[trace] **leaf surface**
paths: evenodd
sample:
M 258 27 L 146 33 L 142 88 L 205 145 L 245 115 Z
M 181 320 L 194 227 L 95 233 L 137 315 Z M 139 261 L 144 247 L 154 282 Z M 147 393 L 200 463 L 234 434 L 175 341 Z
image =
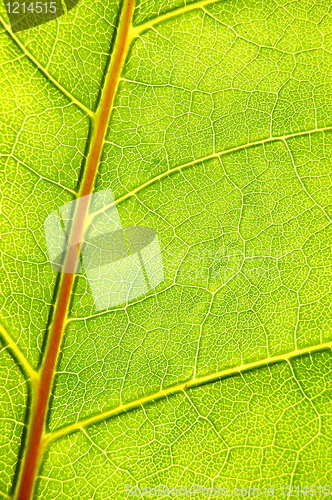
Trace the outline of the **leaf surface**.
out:
M 35 483 L 34 498 L 46 500 L 126 498 L 126 487 L 151 488 L 162 484 L 177 488 L 193 484 L 232 489 L 275 486 L 277 498 L 281 496 L 280 485 L 326 485 L 331 480 L 331 268 L 332 26 L 329 2 L 249 2 L 237 0 L 188 2 L 148 0 L 137 3 L 127 41 L 128 54 L 121 63 L 120 76 L 101 153 L 93 191 L 112 189 L 123 226 L 149 226 L 160 236 L 165 280 L 145 295 L 112 309 L 97 312 L 86 275 L 79 273 L 74 282 L 47 416 L 45 444 Z M 4 498 L 15 496 L 22 466 L 27 433 L 31 424 L 29 411 L 49 329 L 59 296 L 59 275 L 50 266 L 43 226 L 48 215 L 77 196 L 84 180 L 94 138 L 91 132 L 104 105 L 103 92 L 112 67 L 107 58 L 116 48 L 122 6 L 116 1 L 96 2 L 87 0 L 57 20 L 14 35 L 7 24 L 4 6 L 1 52 L 2 193 L 2 319 L 0 447 L 0 489 Z

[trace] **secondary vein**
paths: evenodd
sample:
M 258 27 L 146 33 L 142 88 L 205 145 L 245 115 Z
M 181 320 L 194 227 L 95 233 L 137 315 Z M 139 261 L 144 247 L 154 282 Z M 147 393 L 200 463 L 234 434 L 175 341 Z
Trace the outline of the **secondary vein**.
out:
M 88 108 L 81 102 L 77 99 L 50 74 L 35 58 L 26 48 L 20 40 L 12 31 L 10 27 L 4 20 L 0 15 L 0 22 L 5 30 L 9 35 L 18 47 L 22 50 L 25 55 L 41 72 L 45 77 L 53 83 L 56 88 L 71 101 L 85 113 L 91 118 L 94 118 L 94 112 Z
M 138 36 L 144 31 L 162 22 L 180 15 L 193 10 L 202 9 L 210 4 L 219 3 L 217 2 L 221 0 L 200 0 L 172 10 L 155 18 L 151 19 L 151 20 L 136 26 L 133 30 L 133 36 Z
M 131 197 L 136 195 L 137 193 L 162 179 L 171 175 L 174 173 L 199 164 L 222 156 L 240 151 L 244 149 L 280 141 L 285 143 L 288 139 L 316 133 L 320 133 L 332 131 L 332 126 L 319 128 L 297 132 L 280 136 L 269 137 L 252 142 L 244 144 L 220 151 L 211 154 L 174 167 L 167 170 L 152 178 L 128 192 L 124 195 L 111 203 L 94 212 L 90 216 L 90 220 L 109 209 L 113 206 L 118 205 Z M 96 316 L 104 313 L 100 313 L 95 315 Z
M 38 377 L 37 373 L 32 367 L 16 343 L 11 337 L 4 327 L 0 323 L 0 336 L 3 340 L 6 347 L 10 349 L 19 363 L 23 371 L 30 379 L 32 383 L 35 383 Z
M 4 493 L 5 492 L 0 491 L 0 498 L 5 498 L 3 499 L 11 500 L 11 497 Z
M 201 377 L 196 377 L 175 386 L 170 387 L 128 403 L 119 406 L 115 408 L 90 417 L 50 433 L 45 438 L 44 443 L 45 449 L 49 443 L 68 434 L 82 429 L 90 425 L 121 414 L 156 400 L 165 398 L 177 393 L 184 392 L 189 389 L 220 380 L 229 376 L 239 374 L 244 372 L 282 362 L 288 362 L 293 358 L 314 353 L 328 349 L 332 349 L 332 341 L 320 344 L 293 351 L 284 354 L 273 356 L 249 363 L 234 367 L 229 368 Z

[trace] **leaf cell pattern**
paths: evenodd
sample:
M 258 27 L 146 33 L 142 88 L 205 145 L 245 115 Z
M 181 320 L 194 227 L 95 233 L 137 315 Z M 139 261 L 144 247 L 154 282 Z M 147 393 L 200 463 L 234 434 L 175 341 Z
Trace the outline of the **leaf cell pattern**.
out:
M 275 486 L 277 499 L 282 485 L 322 485 L 331 483 L 331 280 L 332 30 L 331 7 L 327 0 L 298 2 L 265 0 L 185 1 L 143 0 L 137 3 L 128 33 L 126 58 L 122 62 L 93 190 L 112 189 L 122 225 L 153 227 L 160 236 L 165 280 L 143 296 L 105 311 L 97 311 L 86 277 L 79 273 L 73 286 L 47 420 L 44 451 L 33 498 L 47 500 L 126 498 L 126 485 L 148 489 L 165 483 L 172 487 L 194 484 L 226 488 Z M 12 34 L 3 5 L 1 21 L 1 101 L 2 143 L 0 157 L 2 175 L 1 333 L 0 498 L 14 498 L 23 451 L 20 442 L 30 426 L 27 412 L 38 376 L 47 332 L 58 293 L 57 274 L 50 265 L 44 234 L 44 221 L 51 212 L 79 196 L 99 111 L 103 106 L 103 92 L 116 50 L 123 2 L 85 0 L 59 19 L 20 33 Z

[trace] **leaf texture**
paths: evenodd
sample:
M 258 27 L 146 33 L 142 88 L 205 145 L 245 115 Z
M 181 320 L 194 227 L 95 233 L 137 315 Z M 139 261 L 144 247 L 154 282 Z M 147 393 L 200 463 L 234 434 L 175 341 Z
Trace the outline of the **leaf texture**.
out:
M 281 485 L 323 485 L 331 483 L 331 344 L 331 288 L 332 22 L 329 2 L 220 1 L 141 0 L 136 6 L 126 42 L 128 51 L 119 68 L 119 78 L 92 190 L 112 189 L 123 226 L 151 226 L 160 236 L 165 280 L 143 296 L 108 310 L 97 312 L 86 276 L 81 272 L 74 280 L 48 410 L 41 460 L 34 482 L 34 499 L 124 499 L 129 488 L 152 488 L 162 484 L 174 488 L 192 484 L 228 488 L 232 499 L 232 488 L 275 487 L 275 497 L 281 498 Z M 92 153 L 93 134 L 104 106 L 103 90 L 112 74 L 125 2 L 85 0 L 59 19 L 17 34 L 11 32 L 3 5 L 1 44 L 2 197 L 2 319 L 0 447 L 0 487 L 2 498 L 16 498 L 31 419 L 31 410 L 52 319 L 59 300 L 59 277 L 49 264 L 43 224 L 50 213 L 79 196 Z

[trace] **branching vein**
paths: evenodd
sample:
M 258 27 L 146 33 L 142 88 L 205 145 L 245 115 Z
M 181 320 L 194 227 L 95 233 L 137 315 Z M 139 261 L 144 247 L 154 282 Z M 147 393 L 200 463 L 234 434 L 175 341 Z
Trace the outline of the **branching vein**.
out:
M 94 112 L 88 108 L 82 103 L 78 100 L 66 89 L 49 73 L 27 49 L 24 45 L 19 39 L 12 31 L 10 27 L 0 15 L 0 22 L 6 31 L 18 47 L 22 50 L 25 55 L 34 65 L 48 80 L 52 82 L 57 89 L 79 108 L 86 114 L 91 118 L 94 118 Z
M 194 2 L 187 5 L 173 10 L 167 13 L 154 18 L 147 22 L 139 25 L 132 29 L 131 33 L 133 37 L 139 36 L 143 32 L 162 22 L 194 10 L 201 9 L 207 5 L 216 3 L 220 0 L 201 0 L 203 1 Z
M 161 173 L 127 193 L 110 204 L 95 212 L 90 217 L 91 219 L 115 205 L 119 204 L 131 197 L 136 195 L 137 193 L 158 181 L 174 173 L 198 164 L 215 158 L 219 158 L 220 156 L 236 152 L 247 148 L 266 144 L 271 142 L 282 141 L 285 143 L 289 139 L 300 136 L 314 133 L 332 131 L 332 127 L 319 128 L 290 134 L 282 136 L 270 137 L 253 142 L 234 147 L 229 149 L 214 153 L 177 166 Z M 313 199 L 313 203 L 317 204 Z
M 37 381 L 38 376 L 37 372 L 34 370 L 22 352 L 19 348 L 17 344 L 3 326 L 0 323 L 0 335 L 5 345 L 12 353 L 19 363 L 22 368 L 24 372 L 31 380 L 33 382 Z
M 80 430 L 90 425 L 115 416 L 119 415 L 157 400 L 162 399 L 177 393 L 184 392 L 189 389 L 220 380 L 232 375 L 243 373 L 247 371 L 259 368 L 281 362 L 288 362 L 293 358 L 329 349 L 332 349 L 332 341 L 320 344 L 293 351 L 287 353 L 270 357 L 249 363 L 219 371 L 212 374 L 201 377 L 196 377 L 186 382 L 161 390 L 156 393 L 152 394 L 129 403 L 123 404 L 115 408 L 87 418 L 79 422 L 67 426 L 61 429 L 53 431 L 46 436 L 44 442 L 44 447 L 48 446 L 50 442 L 76 431 Z

